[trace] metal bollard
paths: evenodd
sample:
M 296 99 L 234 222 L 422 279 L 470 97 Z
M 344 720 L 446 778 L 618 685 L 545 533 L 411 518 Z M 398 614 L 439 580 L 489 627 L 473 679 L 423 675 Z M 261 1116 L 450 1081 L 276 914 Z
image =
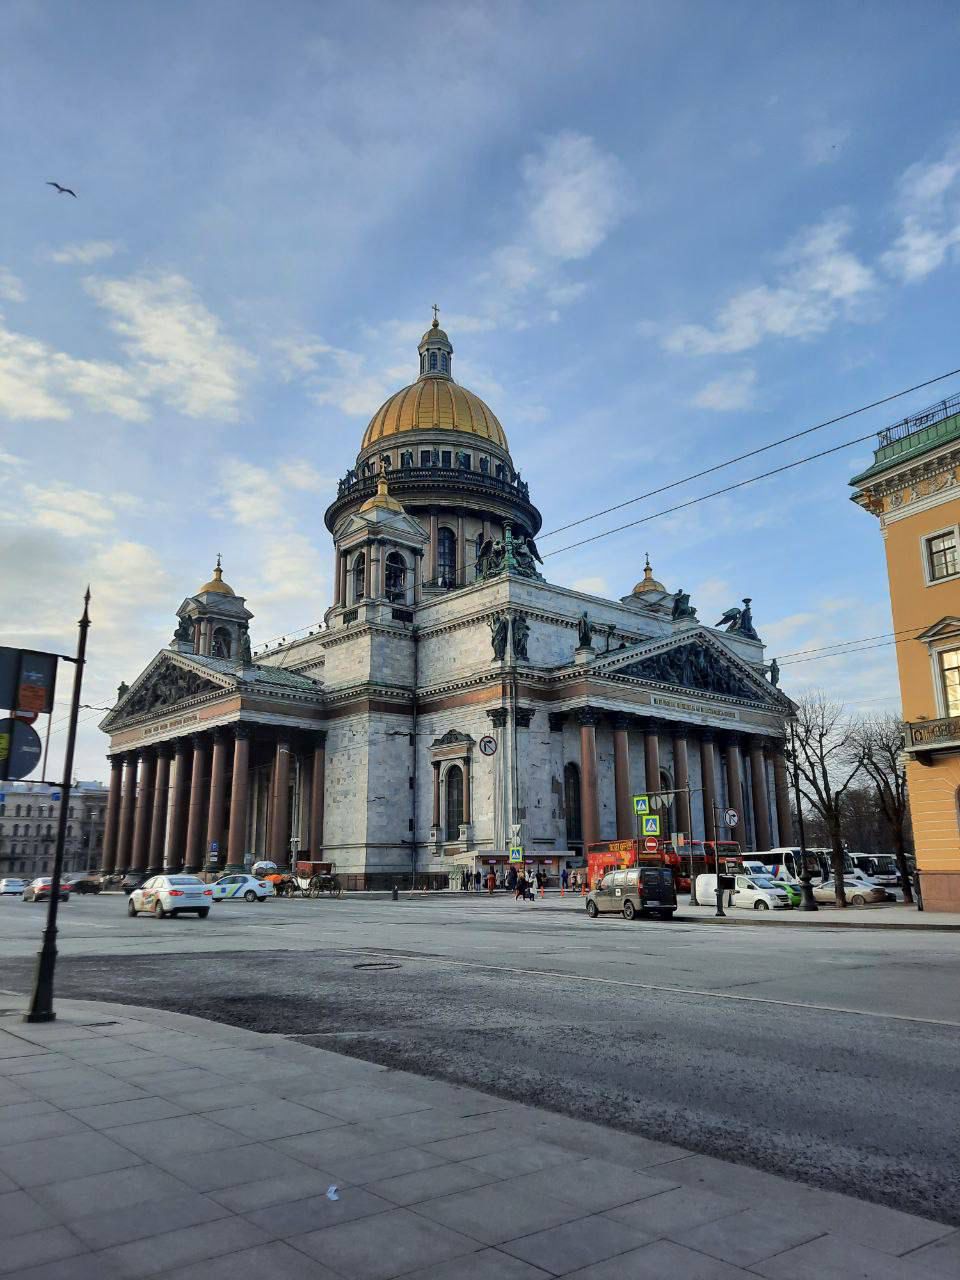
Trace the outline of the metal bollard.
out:
M 394 885 L 392 889 L 392 900 L 396 902 L 399 900 L 399 890 L 397 885 Z

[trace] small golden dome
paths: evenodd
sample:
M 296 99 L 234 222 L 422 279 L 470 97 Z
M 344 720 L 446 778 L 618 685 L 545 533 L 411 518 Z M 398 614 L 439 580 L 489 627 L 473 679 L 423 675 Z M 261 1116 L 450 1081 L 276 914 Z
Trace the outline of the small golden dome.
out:
M 221 558 L 218 553 L 216 568 L 215 566 L 213 578 L 201 587 L 197 593 L 198 595 L 209 592 L 231 596 L 235 596 L 235 592 L 222 578 Z
M 364 433 L 361 449 L 403 433 L 435 429 L 454 430 L 491 442 L 508 451 L 508 443 L 501 424 L 491 410 L 478 396 L 447 378 L 425 374 L 415 383 L 396 392 L 377 410 Z
M 667 594 L 667 590 L 663 584 L 654 578 L 649 558 L 647 554 L 644 569 L 644 576 L 643 580 L 635 585 L 632 594 L 636 596 L 653 591 L 659 592 Z
M 377 480 L 377 493 L 362 504 L 360 511 L 364 512 L 376 509 L 382 509 L 404 514 L 404 509 L 401 503 L 389 495 L 388 483 L 385 475 L 382 471 Z

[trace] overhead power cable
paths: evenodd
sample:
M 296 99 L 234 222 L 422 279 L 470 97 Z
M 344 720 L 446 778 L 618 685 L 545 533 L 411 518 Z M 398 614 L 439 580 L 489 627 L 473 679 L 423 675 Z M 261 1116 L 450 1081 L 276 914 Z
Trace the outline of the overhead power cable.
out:
M 815 425 L 791 434 L 641 494 L 538 535 L 541 540 L 651 497 L 670 490 L 806 436 L 940 382 L 960 373 L 960 369 L 955 369 L 831 418 Z

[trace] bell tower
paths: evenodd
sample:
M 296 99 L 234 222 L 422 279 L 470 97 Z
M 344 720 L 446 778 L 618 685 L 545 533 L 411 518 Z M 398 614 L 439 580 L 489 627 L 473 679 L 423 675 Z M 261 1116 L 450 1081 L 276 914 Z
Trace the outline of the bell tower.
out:
M 181 653 L 224 659 L 236 663 L 249 663 L 251 659 L 248 630 L 253 614 L 245 608 L 245 599 L 236 595 L 235 591 L 223 579 L 220 553 L 212 577 L 195 595 L 184 600 L 177 612 L 179 623 L 170 647 Z

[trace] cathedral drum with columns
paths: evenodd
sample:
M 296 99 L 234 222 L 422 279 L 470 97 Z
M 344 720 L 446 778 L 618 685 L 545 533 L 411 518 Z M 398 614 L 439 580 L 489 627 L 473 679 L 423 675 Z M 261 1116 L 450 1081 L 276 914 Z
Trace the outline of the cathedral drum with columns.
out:
M 662 830 L 696 840 L 728 837 L 717 813 L 733 808 L 739 821 L 729 833 L 747 851 L 792 843 L 783 725 L 793 706 L 779 689 L 753 625 L 749 598 L 711 627 L 701 623 L 683 590 L 669 591 L 646 565 L 641 582 L 615 602 L 545 582 L 535 541 L 542 519 L 513 463 L 504 429 L 486 403 L 453 380 L 451 341 L 435 319 L 419 345 L 419 377 L 381 405 L 366 429 L 355 465 L 341 481 L 325 518 L 334 543 L 333 600 L 322 625 L 303 637 L 253 655 L 248 630 L 252 614 L 216 568 L 212 579 L 180 605 L 174 638 L 120 696 L 100 727 L 109 735 L 111 772 L 102 872 L 241 870 L 264 858 L 286 867 L 293 858 L 334 863 L 345 888 L 442 885 L 463 867 L 502 862 L 515 844 L 546 869 L 583 855 L 591 842 L 634 837 L 633 794 L 662 793 Z

